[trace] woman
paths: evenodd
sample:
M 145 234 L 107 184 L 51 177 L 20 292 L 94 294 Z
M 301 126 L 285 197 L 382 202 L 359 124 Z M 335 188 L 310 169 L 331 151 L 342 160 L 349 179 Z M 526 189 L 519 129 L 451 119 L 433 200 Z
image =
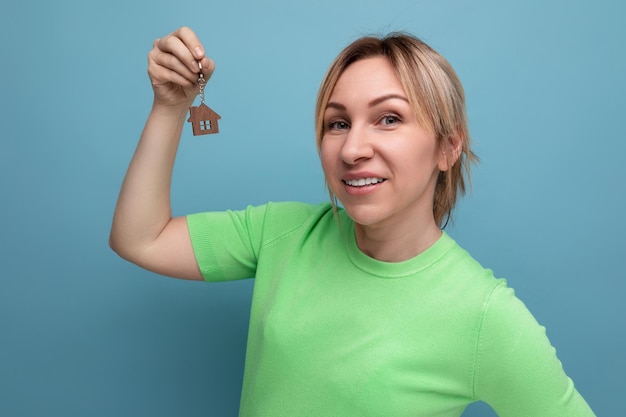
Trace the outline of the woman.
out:
M 199 67 L 207 79 L 215 68 L 193 31 L 185 27 L 153 43 L 148 70 L 154 89 L 154 103 L 120 193 L 111 233 L 111 247 L 123 257 L 149 270 L 175 277 L 213 281 L 255 277 L 240 416 L 459 416 L 470 402 L 482 400 L 490 404 L 500 416 L 594 416 L 565 373 L 542 328 L 504 282 L 479 265 L 441 229 L 453 209 L 457 194 L 464 191 L 464 174 L 474 157 L 470 149 L 462 86 L 447 61 L 417 38 L 399 34 L 380 39 L 363 37 L 346 48 L 333 63 L 320 88 L 316 110 L 317 145 L 333 203 L 339 199 L 342 209 L 333 204 L 272 203 L 244 210 L 171 217 L 169 192 L 174 159 L 187 110 L 196 96 Z

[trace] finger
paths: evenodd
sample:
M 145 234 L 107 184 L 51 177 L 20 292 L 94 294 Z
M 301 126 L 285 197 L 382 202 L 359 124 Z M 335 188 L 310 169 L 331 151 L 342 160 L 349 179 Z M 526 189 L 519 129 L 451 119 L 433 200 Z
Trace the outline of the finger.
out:
M 180 49 L 180 41 L 163 39 L 155 41 L 155 46 L 148 55 L 148 71 L 153 81 L 158 81 L 157 77 L 163 73 L 158 69 L 161 67 L 177 73 L 181 76 L 188 80 L 193 81 L 197 79 L 198 68 L 196 63 L 195 71 L 190 70 L 188 66 L 181 59 L 180 55 L 186 55 Z M 178 51 L 175 55 L 174 51 Z
M 186 46 L 191 53 L 195 60 L 200 61 L 205 57 L 205 53 L 204 48 L 202 44 L 196 35 L 193 30 L 188 27 L 182 27 L 173 33 L 186 45 Z
M 154 53 L 156 60 L 173 69 L 180 68 L 176 62 L 176 60 L 180 61 L 187 70 L 193 73 L 197 74 L 199 71 L 198 63 L 189 49 L 179 37 L 174 34 L 171 34 L 155 42 Z
M 192 62 L 192 71 L 196 73 L 202 72 L 204 79 L 208 81 L 215 69 L 215 63 L 211 58 L 207 57 L 203 46 L 194 32 L 189 27 L 183 27 L 174 32 L 174 33 L 185 45 L 197 62 Z
M 194 61 L 184 61 L 193 72 L 196 73 L 200 72 L 200 63 L 202 63 L 203 70 L 209 63 L 203 46 L 193 30 L 188 27 L 182 27 L 171 34 L 182 42 L 191 55 Z
M 190 88 L 195 86 L 195 81 L 190 80 L 186 78 L 179 73 L 162 66 L 157 66 L 153 67 L 149 67 L 148 71 L 151 81 L 154 86 L 159 86 L 169 84 L 173 84 L 185 88 Z

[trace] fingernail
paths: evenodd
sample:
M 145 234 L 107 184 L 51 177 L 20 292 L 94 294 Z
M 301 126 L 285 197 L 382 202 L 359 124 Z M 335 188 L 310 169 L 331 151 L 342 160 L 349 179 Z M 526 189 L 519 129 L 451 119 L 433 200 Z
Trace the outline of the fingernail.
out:
M 197 58 L 199 58 L 203 57 L 204 53 L 203 49 L 200 47 L 196 47 L 195 50 Z

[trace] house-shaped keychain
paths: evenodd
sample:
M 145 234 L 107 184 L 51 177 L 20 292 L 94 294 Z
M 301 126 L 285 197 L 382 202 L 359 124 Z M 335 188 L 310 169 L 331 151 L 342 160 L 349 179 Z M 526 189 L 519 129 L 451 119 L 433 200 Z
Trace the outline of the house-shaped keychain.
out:
M 222 117 L 202 102 L 199 106 L 190 107 L 190 116 L 187 121 L 192 123 L 193 129 L 193 135 L 198 135 L 219 133 L 218 121 Z

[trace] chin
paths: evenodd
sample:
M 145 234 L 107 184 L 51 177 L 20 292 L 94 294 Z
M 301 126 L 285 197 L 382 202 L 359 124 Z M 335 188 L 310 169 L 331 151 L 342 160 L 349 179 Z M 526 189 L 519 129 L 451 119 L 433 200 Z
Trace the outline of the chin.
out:
M 344 206 L 344 209 L 349 217 L 355 222 L 353 223 L 363 226 L 370 226 L 378 223 L 384 220 L 385 216 L 380 211 L 380 209 L 369 208 L 365 207 L 356 207 Z

